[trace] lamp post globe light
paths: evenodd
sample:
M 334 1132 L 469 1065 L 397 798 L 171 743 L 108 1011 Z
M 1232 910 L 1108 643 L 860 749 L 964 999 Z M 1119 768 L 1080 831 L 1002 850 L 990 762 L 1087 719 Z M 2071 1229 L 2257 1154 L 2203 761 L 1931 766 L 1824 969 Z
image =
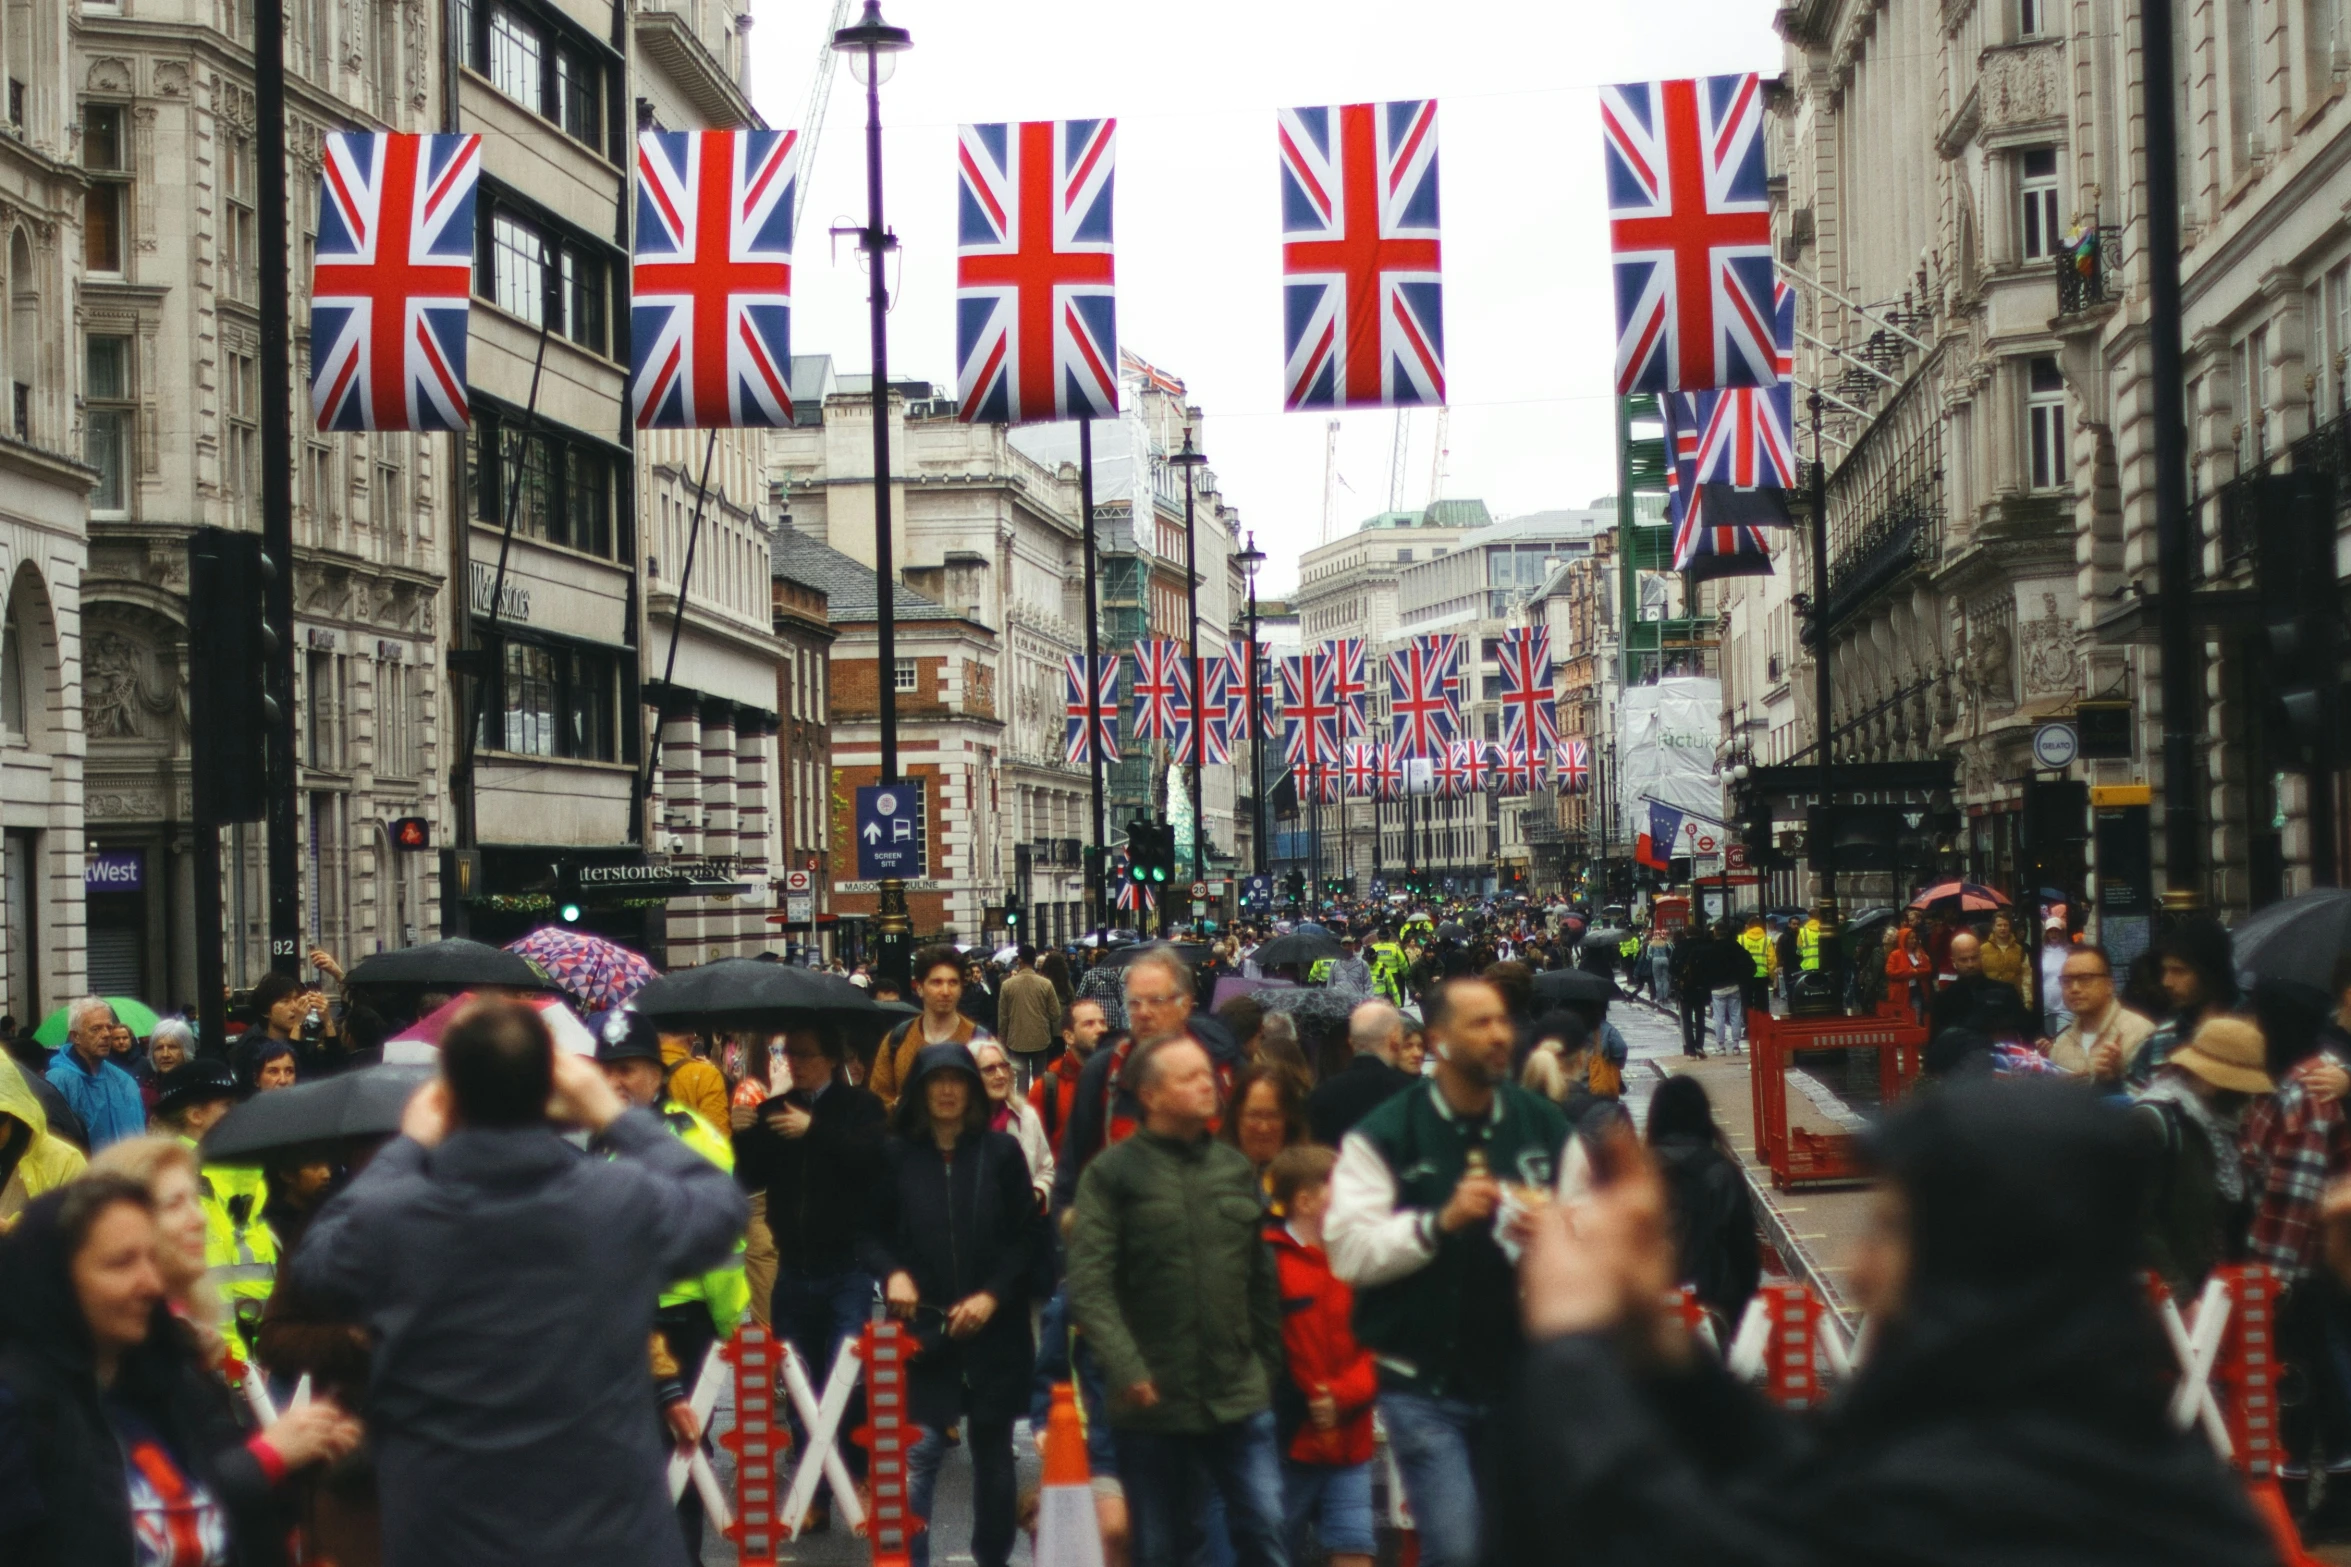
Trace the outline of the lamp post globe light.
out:
M 884 272 L 885 257 L 897 244 L 884 222 L 879 86 L 893 74 L 897 55 L 912 47 L 911 33 L 883 21 L 878 0 L 867 0 L 858 23 L 835 31 L 831 45 L 845 56 L 854 78 L 867 89 L 866 151 L 867 221 L 856 237 L 868 260 L 877 610 L 876 684 L 879 703 L 880 782 L 899 783 L 895 689 L 894 563 L 891 537 L 887 333 L 888 300 Z M 876 970 L 906 986 L 911 963 L 911 932 L 902 880 L 890 878 L 879 883 L 875 926 Z
M 1262 705 L 1257 685 L 1259 672 L 1257 575 L 1268 556 L 1256 548 L 1252 531 L 1236 558 L 1246 575 L 1247 601 L 1244 695 L 1247 730 L 1251 737 L 1252 869 L 1260 877 L 1267 873 L 1268 863 L 1262 777 Z

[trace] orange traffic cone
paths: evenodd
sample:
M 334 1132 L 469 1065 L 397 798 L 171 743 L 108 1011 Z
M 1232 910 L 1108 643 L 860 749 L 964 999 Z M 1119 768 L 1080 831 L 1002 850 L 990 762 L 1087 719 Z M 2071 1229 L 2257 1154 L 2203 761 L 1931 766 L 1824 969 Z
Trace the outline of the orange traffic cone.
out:
M 1034 1559 L 1037 1567 L 1103 1567 L 1104 1557 L 1082 1425 L 1072 1384 L 1064 1382 L 1053 1385 L 1043 1455 L 1043 1473 Z

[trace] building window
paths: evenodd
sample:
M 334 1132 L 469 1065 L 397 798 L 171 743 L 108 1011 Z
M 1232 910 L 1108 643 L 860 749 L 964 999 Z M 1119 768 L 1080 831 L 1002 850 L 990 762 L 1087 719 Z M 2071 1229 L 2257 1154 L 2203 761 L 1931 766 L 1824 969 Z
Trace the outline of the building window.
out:
M 118 517 L 127 514 L 134 410 L 131 405 L 131 345 L 128 337 L 92 334 L 86 342 L 85 395 L 88 404 L 86 458 L 100 475 L 91 502 L 94 513 Z
M 2050 0 L 2018 0 L 2018 39 L 2029 39 L 2041 35 L 2047 25 Z
M 333 769 L 341 767 L 341 719 L 340 662 L 330 650 L 310 650 L 305 659 L 305 764 L 312 768 Z
M 516 641 L 506 643 L 504 659 L 504 711 L 484 714 L 485 745 L 516 754 L 604 761 L 617 760 L 618 664 L 611 655 L 593 649 L 556 647 Z
M 534 113 L 544 113 L 543 46 L 538 29 L 504 5 L 490 6 L 487 21 L 487 67 L 485 73 L 495 88 Z
M 2332 387 L 2334 415 L 2341 416 L 2351 412 L 2351 261 L 2335 267 L 2326 274 L 2324 286 L 2324 320 L 2328 337 L 2327 370 L 2323 380 Z
M 550 303 L 557 313 L 552 329 L 597 354 L 607 353 L 607 306 L 610 284 L 606 262 L 602 253 L 494 200 L 482 204 L 486 222 L 478 247 L 476 290 L 506 310 L 537 327 Z M 556 287 L 551 300 L 548 285 L 550 268 L 555 274 Z
M 224 476 L 229 493 L 240 502 L 249 503 L 257 496 L 260 467 L 258 440 L 258 362 L 252 353 L 232 351 L 225 356 L 227 442 L 224 454 Z
M 258 260 L 253 145 L 251 137 L 240 134 L 228 138 L 225 162 L 226 212 L 223 241 L 223 288 L 230 298 L 250 304 L 258 300 L 257 267 Z
M 412 710 L 407 696 L 410 672 L 406 664 L 380 658 L 375 665 L 374 700 L 376 745 L 374 762 L 379 773 L 405 778 L 417 776 L 413 737 Z
M 519 474 L 520 490 L 512 497 L 516 533 L 609 559 L 614 554 L 612 455 L 600 447 L 551 432 L 534 432 L 526 443 L 521 432 L 506 427 L 497 412 L 476 406 L 476 420 L 467 437 L 468 516 L 490 527 L 503 528 L 508 515 L 509 489 Z M 481 456 L 486 450 L 496 455 L 486 464 Z
M 85 201 L 84 238 L 86 268 L 93 273 L 120 274 L 124 269 L 125 240 L 129 203 L 123 109 L 121 105 L 89 104 L 83 111 L 83 166 L 90 176 Z
M 2020 233 L 2023 257 L 2033 259 L 2055 256 L 2062 241 L 2059 213 L 2058 157 L 2055 148 L 2026 148 L 2018 154 L 2022 205 Z
M 1414 551 L 1410 548 L 1401 548 L 1397 551 L 1395 559 L 1400 564 L 1411 563 L 1414 559 Z
M 21 742 L 27 739 L 32 705 L 29 699 L 29 649 L 23 637 L 23 628 L 13 596 L 6 610 L 4 626 L 0 626 L 0 729 L 9 739 Z
M 896 660 L 894 672 L 894 690 L 901 692 L 913 692 L 918 689 L 917 670 L 917 662 L 913 659 L 901 658 Z
M 2027 419 L 2031 488 L 2038 490 L 2064 489 L 2069 483 L 2064 384 L 2054 357 L 2031 358 L 2027 367 Z
M 560 126 L 571 136 L 591 146 L 600 146 L 602 141 L 602 73 L 585 51 L 563 44 L 555 52 L 556 92 Z

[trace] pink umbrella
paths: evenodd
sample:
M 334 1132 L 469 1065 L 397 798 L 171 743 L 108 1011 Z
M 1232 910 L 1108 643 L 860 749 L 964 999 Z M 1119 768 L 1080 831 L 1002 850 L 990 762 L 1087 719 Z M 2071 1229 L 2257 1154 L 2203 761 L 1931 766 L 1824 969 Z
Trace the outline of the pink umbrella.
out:
M 439 1043 L 453 1016 L 476 997 L 471 991 L 460 994 L 386 1042 L 383 1057 L 387 1064 L 437 1064 Z M 560 997 L 541 994 L 509 998 L 539 1011 L 558 1049 L 571 1053 L 593 1056 L 596 1042 L 585 1025 Z
M 1970 882 L 1951 880 L 1925 888 L 1912 901 L 1909 906 L 1916 909 L 1956 909 L 1962 912 L 1987 912 L 2009 906 L 2011 899 L 1996 890 Z

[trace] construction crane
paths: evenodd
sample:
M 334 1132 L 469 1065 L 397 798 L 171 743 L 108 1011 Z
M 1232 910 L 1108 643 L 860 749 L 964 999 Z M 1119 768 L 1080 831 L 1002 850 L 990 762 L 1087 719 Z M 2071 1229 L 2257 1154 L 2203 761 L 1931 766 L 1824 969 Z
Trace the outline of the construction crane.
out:
M 1326 464 L 1322 526 L 1320 542 L 1327 544 L 1335 531 L 1336 493 L 1338 482 L 1337 456 L 1341 421 L 1334 418 L 1328 421 L 1326 429 Z
M 1400 407 L 1396 414 L 1392 451 L 1390 480 L 1387 509 L 1392 512 L 1401 510 L 1410 426 L 1410 409 Z
M 1433 509 L 1442 496 L 1442 491 L 1448 468 L 1449 405 L 1440 404 L 1434 443 L 1427 506 Z
M 827 113 L 834 69 L 839 54 L 833 47 L 833 36 L 850 24 L 852 0 L 834 0 L 830 21 L 824 32 L 799 140 L 798 189 L 792 228 L 795 234 L 801 231 L 806 203 L 812 186 L 815 154 Z

